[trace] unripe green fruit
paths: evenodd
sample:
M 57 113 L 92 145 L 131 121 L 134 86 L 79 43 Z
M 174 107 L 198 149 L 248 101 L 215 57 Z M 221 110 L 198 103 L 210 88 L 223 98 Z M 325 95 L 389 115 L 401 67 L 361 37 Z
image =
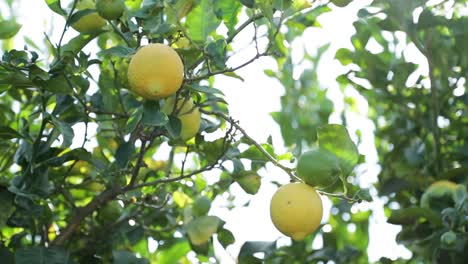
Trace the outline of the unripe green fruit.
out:
M 196 198 L 192 206 L 192 211 L 193 215 L 197 216 L 201 216 L 205 215 L 209 212 L 211 205 L 211 200 L 208 198 L 204 196 L 199 196 L 201 197 Z
M 446 232 L 440 237 L 441 244 L 445 246 L 450 246 L 454 245 L 457 239 L 457 238 L 456 234 L 452 231 L 451 230 Z
M 328 151 L 321 149 L 317 149 L 315 150 L 309 151 L 302 154 L 299 158 L 297 165 L 297 173 L 298 177 L 302 179 L 306 183 L 312 186 L 317 187 L 326 187 L 331 185 L 335 183 L 339 178 L 341 171 L 338 160 L 335 155 Z
M 348 5 L 348 4 L 352 2 L 352 0 L 331 0 L 331 2 L 335 5 L 339 7 L 344 7 Z
M 118 19 L 122 15 L 125 10 L 125 2 L 122 0 L 97 0 L 96 3 L 96 9 L 99 15 L 104 18 L 110 20 Z

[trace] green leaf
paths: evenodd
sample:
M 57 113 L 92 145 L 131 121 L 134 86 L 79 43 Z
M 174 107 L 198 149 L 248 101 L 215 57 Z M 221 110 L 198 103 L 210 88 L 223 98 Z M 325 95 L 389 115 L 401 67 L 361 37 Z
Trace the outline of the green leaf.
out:
M 14 260 L 14 256 L 12 252 L 2 244 L 0 244 L 0 259 L 2 260 L 2 264 L 15 264 Z
M 143 105 L 142 123 L 148 126 L 162 126 L 166 125 L 169 121 L 169 120 L 168 116 L 164 113 L 160 111 L 159 102 L 157 101 L 146 101 Z
M 133 253 L 129 251 L 123 250 L 114 250 L 112 251 L 113 263 L 116 264 L 150 264 L 149 260 L 143 258 L 139 258 Z
M 121 144 L 120 144 L 117 150 L 116 151 L 115 157 L 117 165 L 121 168 L 123 168 L 127 167 L 129 161 L 130 161 L 133 154 L 135 150 L 135 145 L 131 142 L 125 142 Z
M 165 127 L 169 134 L 171 138 L 178 138 L 181 132 L 181 129 L 182 127 L 180 119 L 175 116 L 171 115 L 169 117 L 169 123 L 168 121 L 165 125 Z
M 359 159 L 359 154 L 356 146 L 349 136 L 348 132 L 344 126 L 340 125 L 330 124 L 318 128 L 317 131 L 319 147 L 325 149 L 334 154 L 338 158 L 342 172 L 342 177 L 345 178 L 350 174 L 355 166 L 356 166 Z
M 72 262 L 67 251 L 61 249 L 53 248 L 35 247 L 30 248 L 22 248 L 15 252 L 15 263 L 18 264 L 72 264 Z
M 276 249 L 276 241 L 271 242 L 255 241 L 246 241 L 242 246 L 239 253 L 239 262 L 242 263 L 249 263 L 251 258 L 255 253 L 259 253 L 262 252 L 266 254 L 267 256 L 273 253 Z
M 255 5 L 255 0 L 240 0 L 241 3 L 245 6 L 249 8 L 253 8 Z
M 65 77 L 66 76 L 60 75 L 45 81 L 41 81 L 40 84 L 42 88 L 53 93 L 69 94 L 70 96 L 73 92 L 72 88 Z
M 439 216 L 434 212 L 430 209 L 427 208 L 413 207 L 392 211 L 391 215 L 386 222 L 393 224 L 404 225 L 412 224 L 418 222 L 422 219 L 427 219 L 431 223 L 436 226 L 441 226 L 442 222 Z
M 242 5 L 236 0 L 225 0 L 221 1 L 216 1 L 215 4 L 216 14 L 220 13 L 225 25 L 228 29 L 229 33 L 233 32 L 238 21 L 238 15 L 242 8 Z
M 58 14 L 62 16 L 66 16 L 68 14 L 61 8 L 60 4 L 60 0 L 45 0 L 46 4 L 48 5 L 51 10 Z
M 219 94 L 223 95 L 223 92 L 220 90 L 212 87 L 199 85 L 200 84 L 193 84 L 189 87 L 192 89 L 199 92 L 207 94 Z
M 231 231 L 224 228 L 221 228 L 217 233 L 217 238 L 221 245 L 225 248 L 230 245 L 234 243 L 235 243 L 235 238 L 232 232 Z
M 14 195 L 11 193 L 5 188 L 1 186 L 0 187 L 0 228 L 3 228 L 6 223 L 6 222 L 11 215 L 14 211 L 15 207 L 13 203 Z
M 0 126 L 0 138 L 2 139 L 6 139 L 21 138 L 21 135 L 15 130 L 7 126 Z
M 217 18 L 214 12 L 214 0 L 201 0 L 200 4 L 198 5 L 188 14 L 186 24 L 188 33 L 193 41 L 197 41 L 204 42 L 211 33 L 214 32 L 219 25 L 221 21 Z
M 21 28 L 22 26 L 19 24 L 13 19 L 12 20 L 8 20 L 0 21 L 0 39 L 8 39 L 14 37 L 18 32 Z
M 69 124 L 62 121 L 53 116 L 51 116 L 51 120 L 54 125 L 60 132 L 63 138 L 62 146 L 60 147 L 65 148 L 66 148 L 70 146 L 72 143 L 74 136 L 74 132 L 72 128 Z
M 189 237 L 190 241 L 195 245 L 202 245 L 209 241 L 212 235 L 216 232 L 221 221 L 218 217 L 214 216 L 203 216 L 196 218 L 188 223 L 185 227 Z
M 256 172 L 252 171 L 244 171 L 239 175 L 235 175 L 233 176 L 235 180 L 241 187 L 246 193 L 253 195 L 257 193 L 261 185 L 261 178 Z
M 139 108 L 134 109 L 131 114 L 127 121 L 125 128 L 125 134 L 131 133 L 135 129 L 142 118 L 143 112 L 142 108 L 141 107 L 137 107 Z
M 256 146 L 252 145 L 248 149 L 241 153 L 239 157 L 249 159 L 255 161 L 259 161 L 268 162 L 269 160 Z M 271 156 L 276 157 L 273 147 L 269 144 L 263 143 L 265 144 L 261 144 L 261 145 Z
M 181 258 L 185 257 L 187 253 L 192 250 L 191 249 L 189 244 L 185 239 L 178 242 L 177 242 L 167 249 L 159 251 L 155 263 L 162 264 L 171 264 L 178 263 Z
M 130 56 L 135 53 L 135 49 L 124 46 L 115 46 L 108 49 L 103 50 L 97 53 L 98 56 L 112 56 L 121 57 L 126 57 Z
M 81 34 L 67 42 L 60 50 L 60 51 L 62 55 L 68 52 L 73 53 L 71 54 L 76 54 L 80 51 L 91 41 L 96 37 L 104 31 L 97 31 L 89 34 Z

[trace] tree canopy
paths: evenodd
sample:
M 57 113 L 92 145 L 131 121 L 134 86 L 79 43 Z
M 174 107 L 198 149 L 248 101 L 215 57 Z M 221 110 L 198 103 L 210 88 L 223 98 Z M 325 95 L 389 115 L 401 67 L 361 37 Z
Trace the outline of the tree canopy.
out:
M 328 219 L 303 240 L 286 244 L 275 241 L 246 241 L 232 261 L 243 263 L 369 263 L 369 224 L 375 213 L 371 210 L 354 210 L 354 205 L 381 200 L 387 223 L 401 227 L 395 241 L 411 251 L 410 258 L 382 258 L 375 263 L 464 263 L 467 258 L 468 95 L 466 85 L 468 74 L 468 36 L 467 1 L 461 0 L 374 0 L 359 10 L 350 44 L 330 43 L 341 48 L 332 52 L 328 43 L 312 53 L 305 52 L 299 63 L 293 60 L 293 45 L 310 28 L 320 28 L 320 16 L 356 4 L 349 0 L 312 1 L 300 0 L 144 0 L 108 1 L 80 0 L 43 0 L 51 15 L 64 21 L 64 28 L 53 28 L 61 36 L 53 39 L 44 31 L 44 43 L 36 43 L 26 36 L 24 48 L 16 46 L 15 41 L 22 26 L 18 21 L 13 0 L 1 0 L 0 39 L 2 43 L 0 74 L 0 256 L 2 263 L 163 263 L 217 263 L 216 245 L 225 249 L 235 243 L 236 235 L 222 218 L 209 212 L 215 198 L 231 209 L 235 195 L 232 186 L 237 185 L 248 195 L 256 196 L 262 184 L 282 185 L 262 173 L 268 164 L 278 167 L 291 182 L 317 183 L 306 172 L 323 173 L 335 177 L 317 188 L 323 200 L 328 199 L 332 204 Z M 281 109 L 270 114 L 280 129 L 285 151 L 279 150 L 270 137 L 264 142 L 257 142 L 230 113 L 230 107 L 216 77 L 221 76 L 243 81 L 240 69 L 253 66 L 263 57 L 274 58 L 277 67 L 263 72 L 285 88 L 279 101 Z M 135 54 L 150 43 L 161 43 L 174 49 L 183 63 L 183 83 L 171 98 L 146 98 L 131 88 L 135 81 L 128 77 L 129 64 Z M 319 82 L 319 67 L 324 55 L 331 52 L 345 70 L 335 80 L 344 99 L 330 98 L 329 89 Z M 359 150 L 368 134 L 372 134 L 379 169 L 377 181 L 367 188 L 362 185 L 369 163 Z M 186 122 L 180 111 L 199 111 L 201 121 L 194 137 L 184 137 Z M 232 44 L 244 37 L 255 52 L 238 64 L 232 62 L 241 49 Z M 305 163 L 302 174 L 295 168 L 303 154 L 318 149 L 323 160 Z M 362 115 L 374 126 L 371 132 L 352 124 Z M 364 99 L 367 111 L 361 112 L 355 93 Z M 91 53 L 83 52 L 84 47 L 94 44 L 97 48 Z M 339 117 L 339 122 L 329 122 L 333 113 Z M 191 105 L 187 110 L 173 100 Z M 318 240 L 322 241 L 322 247 L 312 246 Z

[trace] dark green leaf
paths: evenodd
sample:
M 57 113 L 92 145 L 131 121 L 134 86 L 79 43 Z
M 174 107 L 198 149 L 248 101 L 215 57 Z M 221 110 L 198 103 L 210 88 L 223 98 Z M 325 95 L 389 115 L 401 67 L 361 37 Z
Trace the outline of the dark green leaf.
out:
M 410 207 L 411 208 L 406 208 L 398 210 L 393 211 L 387 222 L 393 224 L 405 225 L 414 223 L 419 221 L 422 219 L 427 219 L 431 223 L 436 226 L 442 225 L 442 222 L 438 215 L 428 208 Z
M 146 101 L 143 105 L 142 123 L 149 126 L 162 126 L 166 125 L 169 121 L 169 119 L 166 114 L 160 111 L 159 102 L 157 101 Z
M 119 146 L 116 152 L 115 157 L 117 165 L 121 168 L 125 168 L 128 164 L 128 163 L 131 159 L 132 155 L 134 154 L 135 148 L 134 144 L 131 142 L 125 142 L 120 145 Z
M 52 117 L 51 120 L 54 125 L 60 132 L 63 138 L 62 144 L 62 148 L 66 148 L 70 146 L 72 143 L 74 136 L 74 132 L 72 128 L 69 124 L 62 121 L 53 116 L 50 117 Z
M 99 52 L 98 53 L 99 56 L 109 56 L 126 57 L 132 55 L 134 52 L 135 54 L 135 49 L 124 46 L 115 46 L 108 49 L 103 50 Z
M 135 109 L 134 109 L 127 121 L 125 128 L 125 134 L 131 133 L 135 129 L 142 118 L 143 112 L 142 108 L 140 107 Z
M 234 243 L 235 241 L 234 234 L 233 236 L 232 232 L 224 228 L 223 228 L 217 232 L 217 238 L 218 240 L 224 248 L 228 248 L 226 247 Z
M 113 250 L 112 253 L 113 259 L 113 263 L 116 264 L 150 264 L 149 260 L 143 258 L 139 258 L 133 253 L 129 251 L 121 250 Z
M 1 186 L 0 187 L 0 228 L 3 228 L 6 222 L 13 212 L 15 208 L 13 203 L 14 195 L 11 193 L 5 188 Z
M 7 126 L 0 126 L 0 138 L 5 139 L 7 139 L 20 138 L 21 136 L 17 131 Z
M 61 249 L 54 248 L 35 247 L 31 248 L 23 248 L 18 250 L 15 254 L 15 263 L 18 264 L 70 264 L 72 263 L 69 257 L 69 253 Z
M 266 254 L 267 256 L 274 252 L 276 249 L 276 241 L 272 242 L 252 241 L 246 241 L 242 246 L 239 253 L 239 261 L 242 263 L 246 263 L 245 260 L 252 256 L 256 253 L 262 252 Z
M 169 117 L 169 122 L 166 123 L 165 127 L 169 134 L 171 138 L 178 138 L 181 132 L 181 123 L 180 119 L 175 116 L 171 115 Z

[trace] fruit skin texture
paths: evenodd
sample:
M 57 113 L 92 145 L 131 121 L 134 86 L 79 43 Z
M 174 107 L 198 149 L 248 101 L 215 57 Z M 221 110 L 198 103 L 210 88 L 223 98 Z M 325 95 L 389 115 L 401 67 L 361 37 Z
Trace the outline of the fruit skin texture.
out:
M 174 94 L 181 86 L 184 76 L 184 67 L 181 59 L 175 50 L 165 44 L 155 43 L 140 48 L 132 58 L 129 64 L 127 75 L 130 88 L 135 92 L 146 99 L 153 100 L 162 99 Z
M 444 197 L 450 197 L 452 200 L 453 198 L 454 193 L 458 186 L 456 183 L 446 180 L 441 180 L 435 182 L 431 184 L 423 194 L 421 197 L 421 207 L 430 208 L 431 206 L 431 200 L 435 200 L 439 199 L 439 200 Z
M 106 20 L 99 16 L 97 12 L 93 12 L 83 16 L 77 21 L 71 25 L 72 27 L 73 28 L 79 32 L 83 33 L 87 33 L 101 29 L 106 23 Z M 77 3 L 76 8 L 77 10 L 92 9 L 96 9 L 95 4 L 93 0 L 82 0 Z
M 117 19 L 121 16 L 125 9 L 125 2 L 122 0 L 96 0 L 96 7 L 98 14 L 102 17 L 106 19 L 112 20 Z
M 270 216 L 275 227 L 281 232 L 297 241 L 303 240 L 308 235 L 313 232 L 319 227 L 323 213 L 323 208 L 321 199 L 315 188 L 304 183 L 290 183 L 279 188 L 273 196 L 270 205 Z
M 297 165 L 297 175 L 306 183 L 312 186 L 319 187 L 326 187 L 331 185 L 337 181 L 341 172 L 338 160 L 333 154 L 325 150 L 319 149 L 309 151 L 302 154 L 299 158 Z
M 176 115 L 179 119 L 181 123 L 181 130 L 179 138 L 185 141 L 193 137 L 197 134 L 200 127 L 201 119 L 201 115 L 198 109 L 198 107 L 194 107 L 193 99 L 184 100 L 186 99 L 180 99 L 177 103 L 176 111 Z M 163 112 L 167 114 L 171 114 L 174 109 L 174 104 L 175 98 L 170 96 L 166 101 L 163 107 Z

